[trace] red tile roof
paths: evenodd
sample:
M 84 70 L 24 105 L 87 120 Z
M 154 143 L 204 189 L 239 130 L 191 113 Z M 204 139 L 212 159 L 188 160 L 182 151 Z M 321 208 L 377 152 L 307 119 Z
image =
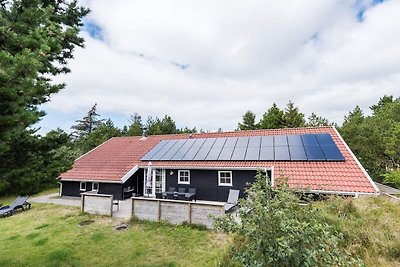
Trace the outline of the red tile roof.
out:
M 338 133 L 333 127 L 310 127 L 308 128 L 295 128 L 264 130 L 225 132 L 204 133 L 192 134 L 192 138 L 247 136 L 279 135 L 298 134 L 329 133 L 345 158 L 345 162 L 337 162 L 265 161 L 153 161 L 153 167 L 162 167 L 177 168 L 181 167 L 202 168 L 273 168 L 275 180 L 283 176 L 287 177 L 291 188 L 305 188 L 316 190 L 346 193 L 374 193 L 378 191 L 375 185 L 359 163 Z M 142 157 L 156 145 L 160 140 L 189 138 L 189 134 L 176 134 L 174 135 L 164 135 L 150 136 L 144 139 L 140 137 L 121 137 L 113 138 L 76 160 L 72 169 L 60 175 L 62 180 L 84 180 L 121 182 L 122 177 L 136 166 L 147 167 L 147 161 L 141 161 Z

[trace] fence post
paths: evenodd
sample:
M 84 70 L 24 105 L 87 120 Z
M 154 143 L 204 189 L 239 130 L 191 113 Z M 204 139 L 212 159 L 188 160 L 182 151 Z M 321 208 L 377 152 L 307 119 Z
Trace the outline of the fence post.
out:
M 132 215 L 132 217 L 135 217 L 135 201 L 132 197 L 131 199 L 132 203 L 131 206 L 132 204 L 132 211 L 131 209 Z
M 188 217 L 188 223 L 190 223 L 191 225 L 192 219 L 192 204 L 191 203 L 187 204 L 189 205 L 188 214 L 189 219 Z
M 86 195 L 82 194 L 81 195 L 81 212 L 84 212 L 84 196 Z
M 157 213 L 158 213 L 157 216 L 157 221 L 160 221 L 161 219 L 161 204 L 160 200 L 156 201 L 158 202 L 158 206 Z
M 113 196 L 110 197 L 111 201 L 111 205 L 110 216 L 111 218 L 113 215 L 113 205 L 114 207 L 113 203 L 114 205 L 113 200 Z M 119 206 L 118 207 L 119 209 Z

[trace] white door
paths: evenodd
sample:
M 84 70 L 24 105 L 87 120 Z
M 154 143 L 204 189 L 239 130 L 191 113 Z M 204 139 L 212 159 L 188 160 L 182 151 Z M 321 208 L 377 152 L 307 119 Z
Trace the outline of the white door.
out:
M 160 193 L 165 191 L 165 169 L 153 169 L 152 172 L 152 181 L 151 186 L 150 188 L 146 187 L 147 168 L 144 171 L 144 195 L 146 196 L 155 197 L 155 193 Z

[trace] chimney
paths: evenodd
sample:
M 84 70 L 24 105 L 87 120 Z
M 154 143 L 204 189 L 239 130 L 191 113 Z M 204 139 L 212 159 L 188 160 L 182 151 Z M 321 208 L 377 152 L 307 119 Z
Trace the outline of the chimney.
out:
M 141 140 L 143 140 L 147 139 L 147 129 L 148 128 L 144 127 L 142 129 L 142 135 Z

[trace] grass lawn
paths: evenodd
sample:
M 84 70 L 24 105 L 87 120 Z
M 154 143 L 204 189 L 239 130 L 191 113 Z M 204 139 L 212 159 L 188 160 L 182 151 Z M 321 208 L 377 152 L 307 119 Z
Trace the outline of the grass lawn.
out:
M 8 205 L 12 203 L 16 198 L 18 196 L 9 196 L 5 197 L 0 197 L 0 202 L 1 206 Z M 59 187 L 54 187 L 56 188 L 51 188 L 43 191 L 39 193 L 32 196 L 31 197 L 46 195 L 54 193 L 58 193 L 59 191 Z M 28 201 L 29 203 L 29 200 Z
M 127 230 L 117 231 L 112 227 L 116 222 L 109 218 L 105 217 L 82 214 L 78 208 L 44 204 L 34 204 L 31 209 L 25 212 L 20 212 L 4 219 L 0 219 L 0 266 L 216 266 L 224 256 L 229 244 L 229 240 L 226 235 L 204 230 L 195 229 L 187 226 L 174 226 L 157 223 L 151 223 L 131 222 Z M 95 223 L 84 226 L 79 226 L 79 222 L 91 220 Z

